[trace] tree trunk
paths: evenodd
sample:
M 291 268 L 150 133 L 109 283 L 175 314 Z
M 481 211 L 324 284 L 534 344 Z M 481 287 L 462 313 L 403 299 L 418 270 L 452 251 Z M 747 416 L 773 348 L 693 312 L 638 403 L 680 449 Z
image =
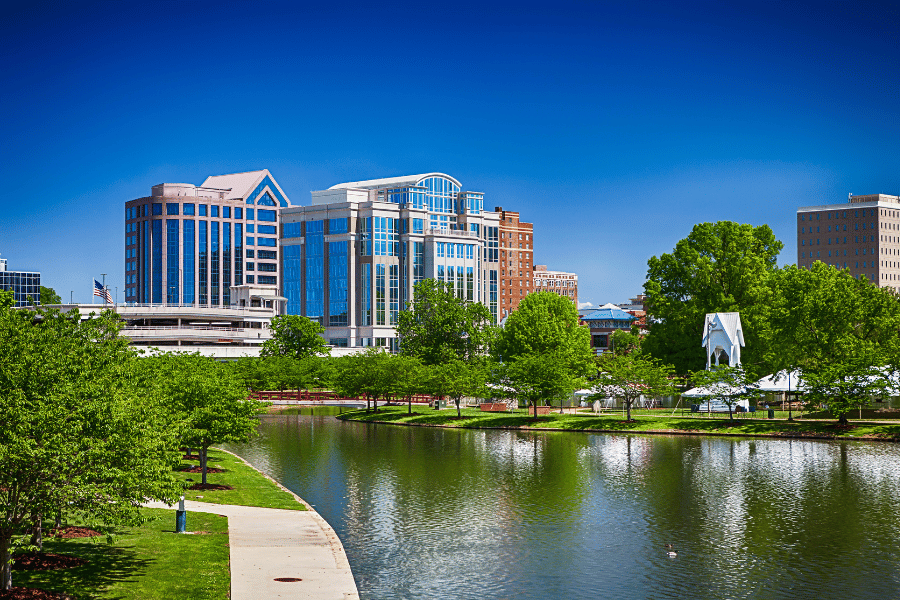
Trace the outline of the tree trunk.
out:
M 534 417 L 534 419 L 537 419 L 538 415 L 537 414 L 537 403 L 536 401 L 532 401 Z
M 42 532 L 42 517 L 39 513 L 34 519 L 32 527 L 32 534 L 30 544 L 37 547 L 39 552 L 43 552 L 43 547 L 42 543 L 43 539 Z
M 733 419 L 732 408 L 730 404 L 729 407 L 729 420 L 732 421 L 733 421 Z
M 458 418 L 461 418 L 461 410 L 460 399 L 456 397 L 455 402 L 457 408 Z
M 839 415 L 839 421 L 838 421 L 840 425 L 845 425 L 849 424 L 848 417 L 847 419 L 846 413 L 843 413 Z
M 207 484 L 207 465 L 208 445 L 200 449 L 200 459 L 202 475 L 202 484 L 205 485 Z
M 412 395 L 408 396 L 408 414 L 412 415 L 411 407 Z
M 632 420 L 631 415 L 631 407 L 632 401 L 627 400 L 625 401 L 626 409 L 626 415 L 627 413 L 626 421 L 630 422 Z
M 0 590 L 9 590 L 12 586 L 12 579 L 11 575 L 12 570 L 11 559 L 11 535 L 7 535 L 7 532 L 3 532 L 0 536 Z

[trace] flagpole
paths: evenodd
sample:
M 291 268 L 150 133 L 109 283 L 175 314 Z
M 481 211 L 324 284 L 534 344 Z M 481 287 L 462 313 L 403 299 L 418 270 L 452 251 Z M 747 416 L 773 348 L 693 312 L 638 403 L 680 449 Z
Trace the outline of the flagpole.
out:
M 101 273 L 103 280 L 102 282 L 104 294 L 104 303 L 105 305 L 109 303 L 107 289 L 105 283 L 105 281 L 106 273 Z

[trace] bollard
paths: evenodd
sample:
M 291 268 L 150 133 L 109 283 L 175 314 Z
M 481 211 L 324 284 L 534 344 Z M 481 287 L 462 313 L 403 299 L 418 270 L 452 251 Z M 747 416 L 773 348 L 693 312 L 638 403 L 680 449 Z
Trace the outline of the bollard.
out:
M 176 512 L 176 533 L 185 533 L 186 529 L 186 513 L 184 503 L 184 496 L 181 496 L 179 503 L 179 506 Z

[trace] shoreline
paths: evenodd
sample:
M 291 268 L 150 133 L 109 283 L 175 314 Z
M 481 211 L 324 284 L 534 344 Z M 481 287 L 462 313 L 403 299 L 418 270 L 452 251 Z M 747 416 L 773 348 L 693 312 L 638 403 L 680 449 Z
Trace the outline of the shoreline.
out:
M 627 435 L 669 435 L 703 437 L 714 437 L 788 439 L 827 441 L 854 441 L 900 443 L 900 430 L 890 435 L 852 434 L 853 429 L 845 430 L 839 434 L 813 431 L 776 431 L 764 432 L 667 429 L 616 429 L 589 427 L 580 428 L 552 427 L 525 424 L 513 425 L 481 425 L 477 423 L 464 423 L 460 424 L 399 421 L 392 421 L 375 418 L 353 418 L 360 416 L 374 416 L 374 413 L 360 413 L 335 414 L 335 418 L 344 421 L 413 427 L 427 427 L 448 429 L 514 431 L 525 431 L 614 434 Z M 774 421 L 762 421 L 736 420 L 733 425 L 741 426 L 764 424 L 772 428 Z M 510 413 L 492 413 L 495 415 L 500 414 L 509 419 L 521 418 L 525 415 Z M 854 426 L 892 425 L 896 424 L 864 422 Z M 427 418 L 434 415 L 430 413 L 413 413 L 413 417 Z M 715 426 L 724 428 L 729 421 L 721 420 Z M 807 421 L 794 421 L 795 424 L 812 423 Z M 835 422 L 829 421 L 827 426 L 833 426 Z M 398 414 L 394 412 L 386 414 Z

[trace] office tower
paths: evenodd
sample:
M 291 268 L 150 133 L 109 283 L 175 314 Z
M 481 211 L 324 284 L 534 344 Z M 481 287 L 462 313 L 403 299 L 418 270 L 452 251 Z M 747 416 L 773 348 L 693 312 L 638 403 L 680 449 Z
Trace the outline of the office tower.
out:
M 14 291 L 14 306 L 18 307 L 27 306 L 31 303 L 40 304 L 40 272 L 12 271 L 7 270 L 7 260 L 0 258 L 0 290 Z
M 577 307 L 578 297 L 578 275 L 574 273 L 557 271 L 549 271 L 546 265 L 534 265 L 533 270 L 533 292 L 549 291 L 568 298 L 574 302 Z
M 151 196 L 126 202 L 125 297 L 126 303 L 215 306 L 229 306 L 237 302 L 232 296 L 232 287 L 254 285 L 258 296 L 278 297 L 278 290 L 282 284 L 278 248 L 279 212 L 292 204 L 267 170 L 208 177 L 202 185 L 165 183 L 153 186 Z
M 312 205 L 286 208 L 281 211 L 284 288 L 288 314 L 301 314 L 321 322 L 326 329 L 325 339 L 335 346 L 384 346 L 397 349 L 396 325 L 399 313 L 412 298 L 414 284 L 429 277 L 450 283 L 458 297 L 486 304 L 496 322 L 498 318 L 499 254 L 499 214 L 484 211 L 484 193 L 465 191 L 458 180 L 441 172 L 346 183 L 312 193 Z
M 891 287 L 900 290 L 900 197 L 881 194 L 850 196 L 846 203 L 802 207 L 797 210 L 797 265 L 809 268 L 817 260 L 840 269 L 848 269 L 851 275 L 857 278 L 864 276 L 871 282 L 883 287 Z
M 518 212 L 506 211 L 497 206 L 494 211 L 499 215 L 500 231 L 500 304 L 501 318 L 515 310 L 523 297 L 534 290 L 532 285 L 533 245 L 533 224 L 520 221 Z

